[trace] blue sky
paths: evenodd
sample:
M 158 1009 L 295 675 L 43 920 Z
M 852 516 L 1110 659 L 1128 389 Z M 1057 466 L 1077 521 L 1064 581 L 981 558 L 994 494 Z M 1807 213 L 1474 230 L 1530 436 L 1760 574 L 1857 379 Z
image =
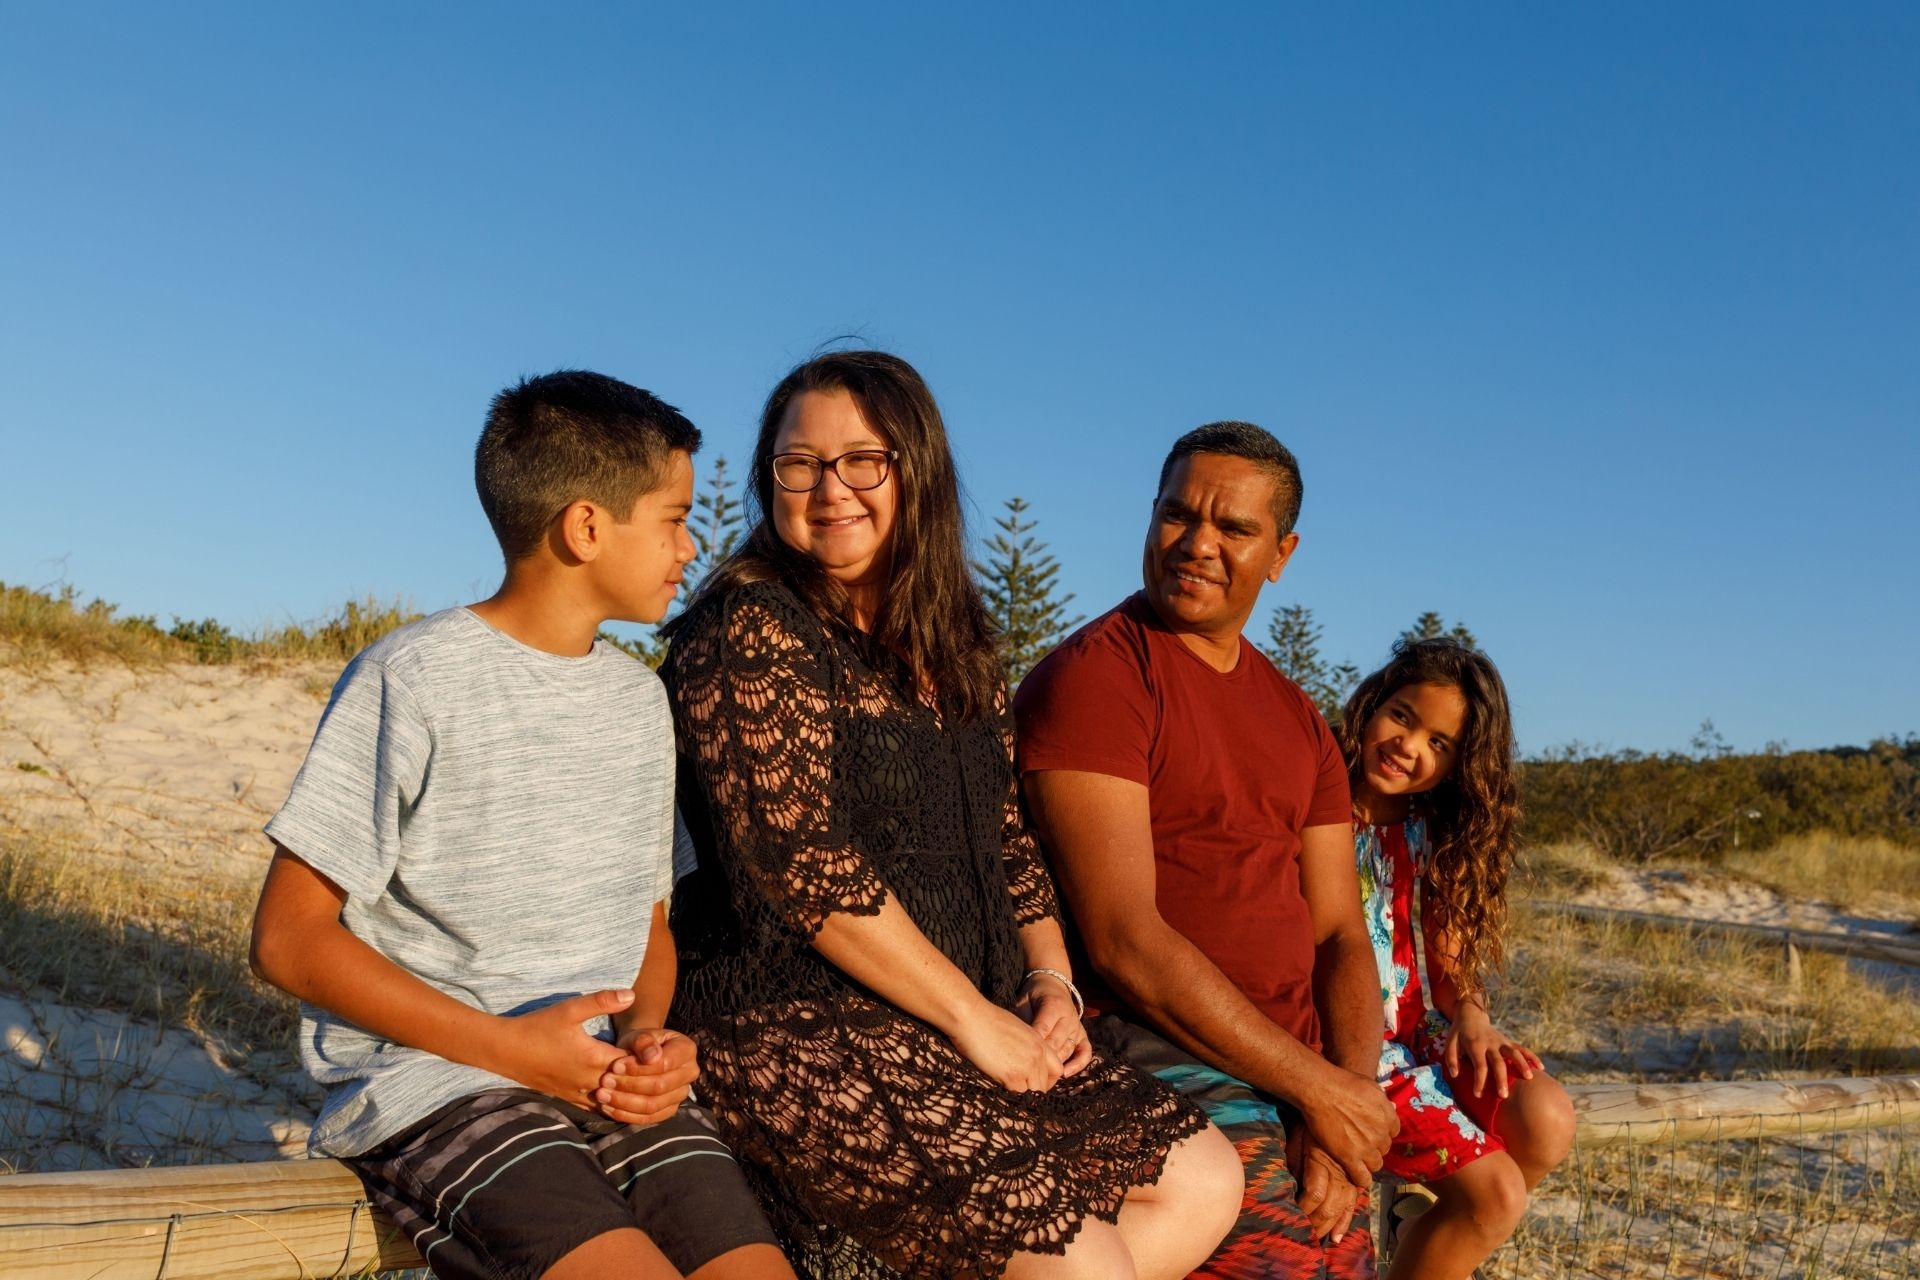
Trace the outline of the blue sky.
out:
M 760 400 L 783 371 L 825 339 L 851 332 L 915 361 L 941 396 L 982 532 L 1009 495 L 1027 497 L 1082 612 L 1097 612 L 1132 589 L 1157 462 L 1181 430 L 1228 415 L 1262 422 L 1297 450 L 1307 474 L 1302 551 L 1264 604 L 1305 601 L 1324 625 L 1327 654 L 1369 665 L 1423 608 L 1466 620 L 1508 674 L 1524 745 L 1681 746 L 1708 716 L 1735 746 L 1816 746 L 1920 729 L 1915 556 L 1920 409 L 1920 14 L 1913 5 L 1301 6 L 905 5 L 161 6 L 0 3 L 0 581 L 71 584 L 132 611 L 258 624 L 315 617 L 364 592 L 436 608 L 490 592 L 500 565 L 470 489 L 470 449 L 491 392 L 521 374 L 585 365 L 649 386 L 691 414 L 717 454 L 743 461 Z

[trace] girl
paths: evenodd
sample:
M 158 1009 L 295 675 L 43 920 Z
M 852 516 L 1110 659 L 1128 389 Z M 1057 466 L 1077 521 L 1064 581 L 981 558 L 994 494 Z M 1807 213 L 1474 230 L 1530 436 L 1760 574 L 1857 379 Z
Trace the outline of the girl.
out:
M 1401 641 L 1387 666 L 1362 681 L 1346 705 L 1339 733 L 1352 788 L 1356 857 L 1369 928 L 1381 975 L 1386 1035 L 1378 1076 L 1402 1123 L 1382 1169 L 1398 1178 L 1426 1183 L 1438 1199 L 1399 1236 L 1387 1280 L 1465 1278 L 1512 1234 L 1531 1190 L 1568 1153 L 1573 1137 L 1572 1104 L 1535 1055 L 1490 1023 L 1482 978 L 1503 961 L 1505 894 L 1518 807 L 1509 708 L 1501 677 L 1486 656 L 1451 639 Z M 1412 896 L 1417 881 L 1432 1007 L 1423 998 L 1412 933 Z

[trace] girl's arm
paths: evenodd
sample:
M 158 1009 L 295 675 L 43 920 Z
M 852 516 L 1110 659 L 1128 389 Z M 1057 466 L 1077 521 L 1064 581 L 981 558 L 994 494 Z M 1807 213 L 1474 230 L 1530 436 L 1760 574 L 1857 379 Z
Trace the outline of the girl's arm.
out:
M 1451 1023 L 1444 1050 L 1444 1065 L 1449 1078 L 1458 1080 L 1466 1067 L 1473 1069 L 1472 1095 L 1480 1096 L 1490 1080 L 1500 1098 L 1509 1096 L 1509 1075 L 1515 1072 L 1529 1080 L 1543 1066 L 1534 1052 L 1500 1032 L 1491 1022 L 1483 987 L 1465 985 L 1459 972 L 1460 947 L 1458 938 L 1433 927 L 1426 907 L 1427 881 L 1421 878 L 1422 909 L 1421 913 L 1429 991 L 1434 1007 Z

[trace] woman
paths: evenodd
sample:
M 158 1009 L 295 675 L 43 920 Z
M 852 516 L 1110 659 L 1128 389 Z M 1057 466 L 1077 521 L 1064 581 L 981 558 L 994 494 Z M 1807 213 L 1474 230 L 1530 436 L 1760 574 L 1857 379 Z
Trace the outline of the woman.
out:
M 677 627 L 665 667 L 682 751 L 681 797 L 701 866 L 677 888 L 671 920 L 682 963 L 674 1016 L 700 1042 L 703 1092 L 754 1178 L 792 1257 L 814 1275 L 1183 1276 L 1223 1237 L 1238 1208 L 1241 1172 L 1232 1146 L 1195 1111 L 1153 1080 L 1093 1053 L 1080 1022 L 1051 884 L 1017 808 L 1010 727 L 990 622 L 966 564 L 957 481 L 939 412 L 925 384 L 906 362 L 878 352 L 842 352 L 807 361 L 778 384 L 764 410 L 749 483 L 762 517 L 739 551 L 714 571 Z

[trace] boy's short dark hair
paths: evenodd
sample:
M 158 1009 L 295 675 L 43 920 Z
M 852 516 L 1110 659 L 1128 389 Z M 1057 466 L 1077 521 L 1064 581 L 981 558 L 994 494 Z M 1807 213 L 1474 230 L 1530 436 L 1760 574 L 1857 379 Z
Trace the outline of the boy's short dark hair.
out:
M 1165 489 L 1167 479 L 1178 459 L 1201 453 L 1230 455 L 1251 461 L 1269 474 L 1274 482 L 1273 512 L 1277 524 L 1276 536 L 1283 538 L 1292 531 L 1300 511 L 1303 485 L 1297 459 L 1276 437 L 1257 425 L 1243 421 L 1227 420 L 1207 424 L 1189 431 L 1176 441 L 1163 462 L 1156 496 Z
M 645 390 L 594 372 L 565 370 L 523 380 L 495 396 L 475 453 L 475 479 L 480 501 L 509 564 L 535 550 L 555 516 L 572 502 L 584 499 L 604 506 L 623 521 L 640 496 L 662 483 L 672 451 L 697 452 L 701 433 L 682 413 Z

